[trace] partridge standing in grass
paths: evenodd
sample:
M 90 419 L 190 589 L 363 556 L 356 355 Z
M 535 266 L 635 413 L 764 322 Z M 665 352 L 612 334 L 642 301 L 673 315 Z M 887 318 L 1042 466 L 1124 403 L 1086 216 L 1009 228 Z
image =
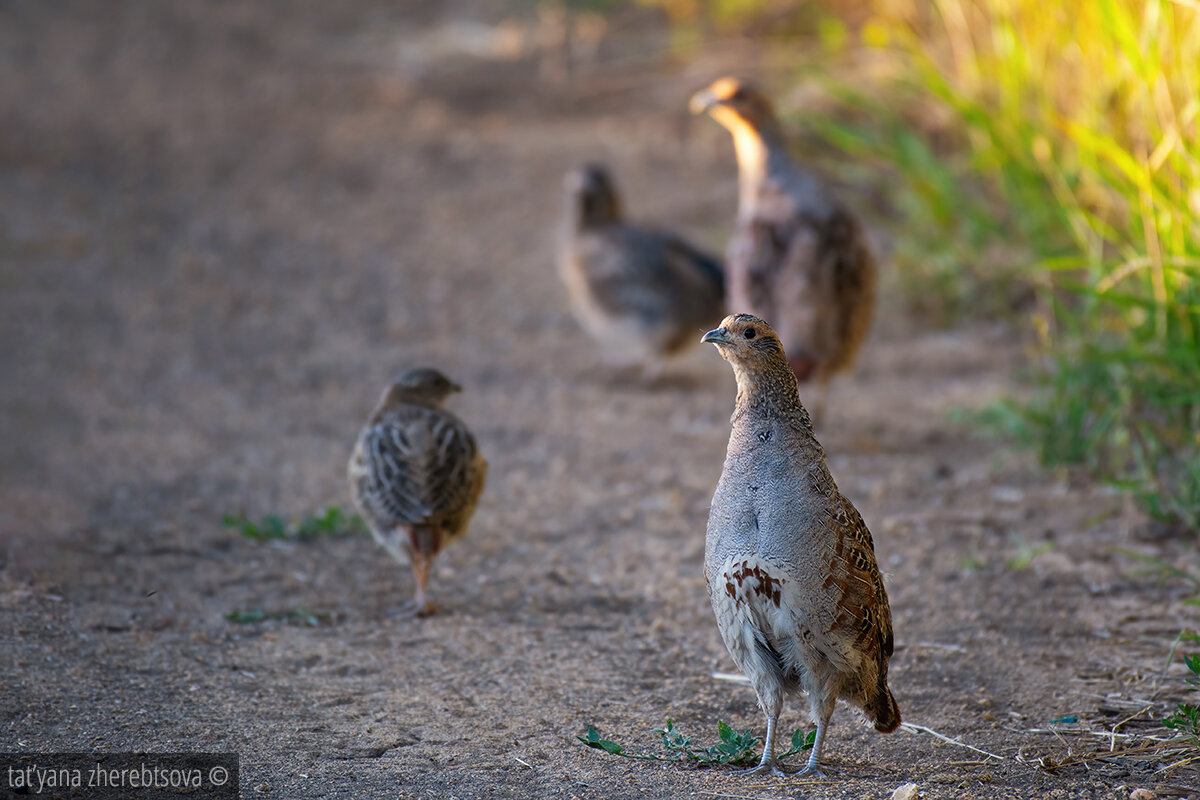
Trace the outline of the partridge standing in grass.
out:
M 778 336 L 766 322 L 747 313 L 727 317 L 720 327 L 705 334 L 701 341 L 714 343 L 734 370 L 738 389 L 725 465 L 712 502 L 706 537 L 706 580 L 721 636 L 738 667 L 751 681 L 767 720 L 763 757 L 755 771 L 779 771 L 773 752 L 776 725 L 785 694 L 804 690 L 816 728 L 815 742 L 804 773 L 820 775 L 819 762 L 824 733 L 839 697 L 862 709 L 879 732 L 891 732 L 900 725 L 900 712 L 887 684 L 887 666 L 894 647 L 890 609 L 874 553 L 872 537 L 854 505 L 839 492 L 826 465 L 824 452 L 814 436 L 809 416 L 799 399 L 797 381 Z
M 349 461 L 348 474 L 352 496 L 376 539 L 398 562 L 410 561 L 416 585 L 414 599 L 403 610 L 409 615 L 423 616 L 433 611 L 425 591 L 431 567 L 441 549 L 464 534 L 484 485 L 488 464 L 480 454 L 471 431 L 457 417 L 441 408 L 447 396 L 462 389 L 434 368 L 409 369 L 386 389 L 361 433 Z
M 873 258 L 858 219 L 816 178 L 797 167 L 790 158 L 782 130 L 769 100 L 757 89 L 731 78 L 722 78 L 692 97 L 690 106 L 693 113 L 707 113 L 733 134 L 739 173 L 739 204 L 736 226 L 727 251 L 728 309 L 748 312 L 774 321 L 798 381 L 816 380 L 820 388 L 813 415 L 820 420 L 831 376 L 850 367 L 867 333 L 873 313 L 876 273 Z
M 560 254 L 560 273 L 566 285 L 573 312 L 585 330 L 604 346 L 606 355 L 615 353 L 624 362 L 640 362 L 650 375 L 657 371 L 663 358 L 674 355 L 696 343 L 696 335 L 717 322 L 724 314 L 724 275 L 719 261 L 669 232 L 624 224 L 618 196 L 607 170 L 597 165 L 588 165 L 568 174 L 566 182 L 570 205 L 566 238 Z

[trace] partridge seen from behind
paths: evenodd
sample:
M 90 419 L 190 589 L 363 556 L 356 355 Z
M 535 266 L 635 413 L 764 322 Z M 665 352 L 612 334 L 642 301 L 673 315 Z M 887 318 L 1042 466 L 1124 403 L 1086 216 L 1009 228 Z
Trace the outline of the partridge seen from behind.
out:
M 567 231 L 560 254 L 559 272 L 567 288 L 572 311 L 586 332 L 604 347 L 604 352 L 623 361 L 640 363 L 652 374 L 661 364 L 661 360 L 696 344 L 696 335 L 716 323 L 724 314 L 724 275 L 719 261 L 669 232 L 624 223 L 619 197 L 608 171 L 598 165 L 588 165 L 569 173 L 566 180 L 569 202 Z
M 779 771 L 774 758 L 774 732 L 785 694 L 804 690 L 817 733 L 805 773 L 820 775 L 819 760 L 825 732 L 839 697 L 862 709 L 879 732 L 891 732 L 900 725 L 900 712 L 887 684 L 888 661 L 893 651 L 891 614 L 869 531 L 855 506 L 839 492 L 826 465 L 824 451 L 814 436 L 809 416 L 799 399 L 797 382 L 777 335 L 765 321 L 745 313 L 726 317 L 721 327 L 705 334 L 702 341 L 714 343 L 737 378 L 737 396 L 724 468 L 712 501 L 706 537 L 705 572 L 710 598 L 721 635 L 736 665 L 751 681 L 768 722 L 762 760 L 756 771 Z
M 855 216 L 816 177 L 800 169 L 790 157 L 782 130 L 769 99 L 754 87 L 731 78 L 722 78 L 692 97 L 690 107 L 695 114 L 706 113 L 732 133 L 739 172 L 739 198 L 736 225 L 726 253 L 728 309 L 749 312 L 773 322 L 799 382 L 815 379 L 821 389 L 813 413 L 819 420 L 832 375 L 850 368 L 869 328 L 874 306 L 876 267 L 863 230 Z
M 469 429 L 456 416 L 441 408 L 447 396 L 462 389 L 434 368 L 409 369 L 387 388 L 362 430 L 347 466 L 351 495 L 377 542 L 400 563 L 411 562 L 415 583 L 414 599 L 404 608 L 408 614 L 422 616 L 433 611 L 425 592 L 431 567 L 442 548 L 464 535 L 486 480 L 487 466 Z

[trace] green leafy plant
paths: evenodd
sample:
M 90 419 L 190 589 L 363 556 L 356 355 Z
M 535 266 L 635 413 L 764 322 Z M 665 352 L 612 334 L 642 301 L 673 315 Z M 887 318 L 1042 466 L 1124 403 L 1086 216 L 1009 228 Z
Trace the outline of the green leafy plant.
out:
M 575 737 L 589 747 L 601 750 L 610 754 L 632 759 L 691 763 L 701 766 L 728 765 L 749 765 L 757 762 L 759 757 L 754 751 L 760 740 L 748 730 L 736 731 L 723 721 L 718 721 L 718 743 L 703 748 L 693 744 L 691 737 L 680 733 L 669 718 L 665 727 L 651 732 L 658 734 L 666 754 L 650 753 L 629 753 L 621 744 L 602 738 L 594 726 L 589 726 L 586 735 Z M 806 734 L 798 728 L 792 733 L 790 749 L 775 756 L 779 761 L 812 747 L 815 736 L 815 730 Z
M 350 534 L 365 533 L 367 529 L 364 521 L 359 514 L 347 514 L 340 506 L 329 506 L 319 513 L 308 515 L 298 520 L 290 521 L 275 513 L 263 515 L 256 522 L 243 514 L 224 515 L 222 522 L 225 527 L 237 529 L 244 537 L 260 541 L 282 540 L 307 541 L 326 536 L 337 536 Z
M 1162 724 L 1167 728 L 1176 731 L 1178 735 L 1195 746 L 1200 748 L 1200 707 L 1193 703 L 1178 703 L 1176 712 L 1162 720 Z M 1190 692 L 1200 691 L 1200 654 L 1193 654 L 1184 657 L 1183 662 L 1191 673 L 1186 679 Z
M 238 610 L 232 611 L 224 615 L 225 620 L 238 624 L 254 624 L 269 621 L 281 621 L 291 624 L 309 627 L 319 627 L 322 615 L 316 614 L 305 607 L 301 606 L 293 609 L 269 611 L 259 608 L 244 611 Z

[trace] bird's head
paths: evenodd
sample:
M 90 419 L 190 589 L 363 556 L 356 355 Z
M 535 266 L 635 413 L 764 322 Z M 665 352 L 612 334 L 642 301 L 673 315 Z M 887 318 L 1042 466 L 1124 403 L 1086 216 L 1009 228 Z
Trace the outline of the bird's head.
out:
M 773 106 L 765 94 L 752 84 L 732 77 L 725 77 L 717 80 L 705 89 L 692 96 L 689 105 L 690 110 L 697 115 L 706 113 L 723 126 L 735 134 L 744 129 L 760 132 L 775 129 L 778 125 Z
M 569 172 L 563 181 L 572 206 L 572 214 L 579 227 L 599 226 L 618 223 L 621 218 L 620 202 L 613 182 L 606 168 L 600 164 L 590 163 Z
M 738 384 L 738 405 L 768 403 L 778 407 L 800 407 L 796 377 L 786 358 L 782 344 L 774 329 L 766 321 L 750 314 L 741 313 L 728 316 L 722 321 L 721 326 L 704 334 L 700 341 L 714 343 L 720 354 L 732 367 Z
M 719 327 L 704 334 L 701 341 L 713 343 L 722 357 L 736 367 L 741 367 L 752 372 L 760 371 L 765 365 L 777 362 L 786 364 L 783 348 L 778 336 L 771 326 L 763 320 L 750 314 L 741 313 L 727 316 Z
M 439 407 L 451 393 L 462 391 L 462 387 L 452 381 L 436 368 L 422 367 L 408 370 L 400 374 L 386 390 L 380 404 L 381 407 L 399 404 L 417 404 L 435 408 Z

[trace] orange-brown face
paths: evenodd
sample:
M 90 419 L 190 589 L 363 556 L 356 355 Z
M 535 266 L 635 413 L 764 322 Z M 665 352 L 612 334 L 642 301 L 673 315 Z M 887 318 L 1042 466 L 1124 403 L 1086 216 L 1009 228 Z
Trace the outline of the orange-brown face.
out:
M 726 317 L 722 322 L 720 327 L 704 334 L 701 341 L 714 343 L 724 359 L 752 362 L 760 359 L 782 357 L 783 349 L 777 335 L 770 325 L 763 320 L 750 314 L 735 314 Z
M 726 77 L 717 80 L 704 90 L 696 93 L 691 99 L 689 105 L 691 111 L 696 114 L 707 113 L 726 128 L 733 130 L 742 125 L 747 125 L 757 130 L 766 125 L 775 124 L 775 114 L 772 104 L 762 92 L 752 85 L 731 77 Z

